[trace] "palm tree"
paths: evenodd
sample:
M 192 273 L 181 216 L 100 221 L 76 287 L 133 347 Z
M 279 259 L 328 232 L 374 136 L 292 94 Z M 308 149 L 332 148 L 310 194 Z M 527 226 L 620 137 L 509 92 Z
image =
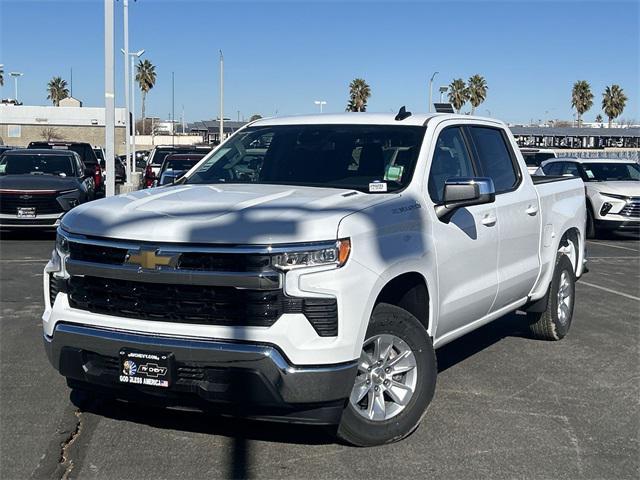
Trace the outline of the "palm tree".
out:
M 0 86 L 3 86 L 4 84 L 4 66 L 2 65 L 0 65 Z
M 142 125 L 143 125 L 142 132 L 144 134 L 146 133 L 145 122 L 146 95 L 149 90 L 153 88 L 156 82 L 156 77 L 155 66 L 150 61 L 145 59 L 144 61 L 140 60 L 136 67 L 136 80 L 142 93 L 142 103 L 141 107 Z
M 486 100 L 487 91 L 488 89 L 486 80 L 481 75 L 477 74 L 469 78 L 468 83 L 468 94 L 469 100 L 472 106 L 471 115 L 473 115 L 476 108 L 482 103 Z
M 627 98 L 622 89 L 619 85 L 613 84 L 612 86 L 607 86 L 603 94 L 602 107 L 604 112 L 608 118 L 608 127 L 611 127 L 612 120 L 621 115 L 626 105 Z
M 596 124 L 597 123 L 601 123 L 603 122 L 603 118 L 601 114 L 598 114 L 595 119 Z
M 584 80 L 579 80 L 574 83 L 572 91 L 571 102 L 572 107 L 576 109 L 577 115 L 577 122 L 579 128 L 582 122 L 582 115 L 592 107 L 594 94 L 591 91 L 589 83 Z
M 448 97 L 449 101 L 453 106 L 457 113 L 460 113 L 460 110 L 465 103 L 469 100 L 469 92 L 465 83 L 461 78 L 453 80 L 449 86 L 449 92 Z
M 371 89 L 364 79 L 356 78 L 349 84 L 350 94 L 350 98 L 346 110 L 352 112 L 365 112 L 368 100 L 371 95 Z
M 69 97 L 69 91 L 67 87 L 67 82 L 60 77 L 53 77 L 47 85 L 47 89 L 48 93 L 47 98 L 52 100 L 54 106 L 59 106 L 59 102 L 63 99 Z

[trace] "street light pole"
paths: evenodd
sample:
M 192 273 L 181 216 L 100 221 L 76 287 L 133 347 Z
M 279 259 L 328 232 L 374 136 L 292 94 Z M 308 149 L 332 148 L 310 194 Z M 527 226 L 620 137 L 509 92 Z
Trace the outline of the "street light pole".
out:
M 439 72 L 437 71 L 435 71 L 432 75 L 429 82 L 429 106 L 428 104 L 429 110 L 427 111 L 432 112 L 432 91 L 433 81 L 435 77 Z
M 20 72 L 10 72 L 10 76 L 14 78 L 14 91 L 16 104 L 19 103 L 18 98 L 18 78 L 24 75 L 24 73 Z
M 114 85 L 115 81 L 114 68 L 114 0 L 104 0 L 104 49 L 105 59 L 104 63 L 105 97 L 105 127 L 106 181 L 105 192 L 106 196 L 113 196 L 115 193 L 115 167 L 114 163 L 115 151 L 115 98 Z
M 127 161 L 128 174 L 127 175 L 127 183 L 130 183 L 135 172 L 136 151 L 135 112 L 135 78 L 134 59 L 140 57 L 144 54 L 145 50 L 143 49 L 137 52 L 128 52 L 123 49 L 121 50 L 125 55 L 125 64 L 127 55 L 130 59 L 130 78 L 129 82 L 130 92 L 130 100 L 133 124 L 131 132 L 130 141 L 131 162 Z
M 124 47 L 122 51 L 124 55 L 124 82 L 125 104 L 125 144 L 126 164 L 130 166 L 133 163 L 130 156 L 130 101 L 129 97 L 130 93 L 129 74 L 129 63 L 127 58 L 129 50 L 128 14 L 128 0 L 123 0 L 123 20 L 124 42 Z M 127 185 L 131 185 L 132 175 L 127 175 Z
M 223 139 L 224 131 L 224 108 L 223 104 L 224 100 L 224 79 L 223 75 L 224 63 L 223 53 L 221 49 L 219 52 L 220 54 L 220 109 L 219 132 L 219 143 L 222 143 Z
M 320 113 L 323 113 L 323 106 L 327 104 L 327 102 L 322 100 L 317 100 L 313 102 L 317 105 L 319 105 L 320 111 Z
M 448 86 L 441 86 L 439 87 L 440 97 L 440 103 L 444 103 L 444 95 L 448 90 Z

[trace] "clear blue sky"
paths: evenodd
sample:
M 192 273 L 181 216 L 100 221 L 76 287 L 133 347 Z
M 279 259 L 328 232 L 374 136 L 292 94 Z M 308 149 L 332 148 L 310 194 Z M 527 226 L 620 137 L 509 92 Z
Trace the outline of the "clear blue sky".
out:
M 478 110 L 514 123 L 549 118 L 571 119 L 570 92 L 574 80 L 589 80 L 595 95 L 594 106 L 584 117 L 592 121 L 599 112 L 602 92 L 607 84 L 619 83 L 630 99 L 621 118 L 640 120 L 639 44 L 640 1 L 544 1 L 404 2 L 398 1 L 318 2 L 130 0 L 130 50 L 146 49 L 145 57 L 157 66 L 157 86 L 148 94 L 147 113 L 166 118 L 171 110 L 171 72 L 175 71 L 175 102 L 176 118 L 184 107 L 187 121 L 214 118 L 218 111 L 218 49 L 225 54 L 225 115 L 235 119 L 238 109 L 245 118 L 257 112 L 265 116 L 315 112 L 314 99 L 327 100 L 325 111 L 343 111 L 347 101 L 348 82 L 355 77 L 364 77 L 372 88 L 369 111 L 395 111 L 405 103 L 410 111 L 427 110 L 428 79 L 433 71 L 440 71 L 434 83 L 434 98 L 439 86 L 478 73 L 485 76 L 489 87 L 487 100 Z M 46 104 L 46 82 L 56 74 L 68 80 L 73 66 L 73 95 L 89 106 L 103 105 L 103 2 L 99 0 L 68 1 L 0 0 L 0 63 L 4 63 L 5 75 L 14 70 L 25 72 L 19 83 L 21 100 L 26 104 Z M 116 52 L 122 47 L 122 1 L 116 1 Z M 122 56 L 118 54 L 116 75 L 117 103 L 122 106 Z M 13 80 L 7 77 L 0 96 L 13 97 Z

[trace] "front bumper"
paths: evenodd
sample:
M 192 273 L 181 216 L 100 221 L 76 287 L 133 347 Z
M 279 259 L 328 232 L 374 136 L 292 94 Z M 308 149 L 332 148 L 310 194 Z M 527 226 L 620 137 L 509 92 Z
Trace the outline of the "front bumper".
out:
M 337 424 L 355 379 L 357 364 L 353 362 L 330 365 L 298 367 L 289 363 L 276 347 L 263 344 L 181 338 L 133 333 L 62 323 L 56 325 L 53 336 L 44 336 L 45 349 L 51 363 L 68 381 L 71 387 L 106 392 L 114 397 L 173 406 L 187 406 L 205 409 L 214 408 L 221 413 L 298 423 L 317 424 Z M 168 388 L 157 388 L 119 383 L 119 353 L 123 348 L 151 352 L 171 352 L 174 356 L 174 383 Z
M 600 220 L 596 219 L 595 224 L 597 229 L 604 230 L 640 230 L 640 220 Z

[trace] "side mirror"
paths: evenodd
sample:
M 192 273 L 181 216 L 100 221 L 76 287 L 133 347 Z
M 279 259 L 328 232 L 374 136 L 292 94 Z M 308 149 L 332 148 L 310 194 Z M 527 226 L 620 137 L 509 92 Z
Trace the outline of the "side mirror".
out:
M 487 177 L 457 177 L 448 179 L 445 183 L 443 198 L 443 203 L 436 206 L 435 210 L 438 218 L 448 224 L 448 222 L 457 209 L 470 206 L 491 203 L 495 200 L 495 188 L 492 179 Z

